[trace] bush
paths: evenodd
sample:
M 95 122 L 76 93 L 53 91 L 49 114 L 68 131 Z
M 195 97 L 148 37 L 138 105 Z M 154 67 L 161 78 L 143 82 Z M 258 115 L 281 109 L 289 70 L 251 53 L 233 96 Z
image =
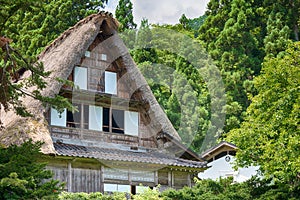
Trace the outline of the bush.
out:
M 103 194 L 99 192 L 91 193 L 83 193 L 85 192 L 76 193 L 62 192 L 59 196 L 58 200 L 125 200 L 127 199 L 125 195 L 125 193 L 119 193 L 117 192 L 110 195 Z

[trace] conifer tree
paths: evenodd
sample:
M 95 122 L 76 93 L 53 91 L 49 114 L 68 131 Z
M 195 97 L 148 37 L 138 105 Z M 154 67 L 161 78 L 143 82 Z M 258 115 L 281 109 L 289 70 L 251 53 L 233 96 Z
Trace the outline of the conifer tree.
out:
M 13 145 L 7 148 L 0 147 L 0 199 L 45 199 L 47 196 L 47 199 L 57 199 L 59 193 L 63 190 L 63 185 L 57 181 L 51 179 L 52 174 L 49 170 L 45 170 L 46 163 L 38 163 L 42 158 L 42 154 L 40 150 L 42 143 L 33 143 L 31 140 L 24 143 L 20 146 Z
M 121 25 L 119 29 L 120 32 L 122 32 L 127 29 L 135 29 L 137 25 L 134 23 L 133 18 L 132 9 L 133 11 L 133 5 L 130 0 L 119 0 L 119 2 L 116 9 L 115 14 L 115 16 L 120 23 Z

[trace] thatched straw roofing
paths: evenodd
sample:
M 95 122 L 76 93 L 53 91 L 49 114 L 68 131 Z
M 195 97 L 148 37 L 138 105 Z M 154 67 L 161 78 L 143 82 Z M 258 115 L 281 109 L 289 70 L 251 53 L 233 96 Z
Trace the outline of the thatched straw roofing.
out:
M 45 49 L 39 56 L 39 61 L 43 62 L 45 70 L 52 72 L 46 80 L 48 84 L 47 88 L 41 94 L 51 97 L 59 93 L 62 83 L 54 80 L 57 78 L 66 79 L 71 73 L 74 65 L 79 64 L 81 58 L 100 32 L 101 26 L 104 21 L 113 34 L 109 41 L 113 43 L 109 48 L 119 51 L 117 55 L 121 57 L 134 84 L 144 86 L 139 89 L 142 95 L 142 100 L 146 102 L 150 105 L 150 109 L 147 111 L 151 119 L 155 122 L 153 126 L 154 130 L 160 130 L 168 133 L 180 140 L 180 138 L 170 122 L 158 104 L 144 78 L 139 71 L 126 48 L 116 35 L 118 23 L 109 13 L 100 12 L 100 13 L 91 15 L 80 21 L 74 26 L 68 29 L 49 45 Z M 47 109 L 40 102 L 28 97 L 24 97 L 23 101 L 26 108 L 35 115 L 33 117 L 23 118 L 16 115 L 11 111 L 7 113 L 1 113 L 1 118 L 4 124 L 5 128 L 0 135 L 0 143 L 6 145 L 13 144 L 19 144 L 30 138 L 36 141 L 40 140 L 46 142 L 42 149 L 43 153 L 55 153 L 47 122 L 44 115 Z M 25 72 L 24 77 L 29 76 Z

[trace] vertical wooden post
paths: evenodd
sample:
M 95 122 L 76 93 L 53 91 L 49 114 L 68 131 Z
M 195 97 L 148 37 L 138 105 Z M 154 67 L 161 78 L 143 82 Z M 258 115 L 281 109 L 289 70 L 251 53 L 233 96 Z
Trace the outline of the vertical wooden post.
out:
M 154 181 L 156 187 L 158 184 L 158 171 L 155 171 L 154 174 Z
M 132 183 L 132 178 L 131 169 L 128 169 L 128 181 L 131 186 Z
M 171 181 L 172 185 L 171 183 L 172 188 L 174 188 L 174 183 L 175 185 L 174 178 L 174 171 L 171 171 L 171 177 L 172 183 Z
M 191 185 L 191 174 L 189 172 L 187 175 L 187 183 L 188 187 L 191 187 L 192 183 Z
M 110 106 L 109 113 L 109 132 L 112 133 L 112 119 L 113 121 L 112 112 L 112 106 Z
M 104 167 L 105 166 L 101 165 L 100 170 L 100 192 L 103 193 L 104 193 Z
M 68 163 L 68 192 L 72 192 L 72 165 L 70 161 Z
M 85 120 L 84 115 L 84 104 L 83 103 L 79 104 L 81 105 L 81 118 L 80 125 L 81 129 L 84 129 L 84 124 Z
M 172 171 L 168 171 L 168 186 L 171 187 L 172 187 Z

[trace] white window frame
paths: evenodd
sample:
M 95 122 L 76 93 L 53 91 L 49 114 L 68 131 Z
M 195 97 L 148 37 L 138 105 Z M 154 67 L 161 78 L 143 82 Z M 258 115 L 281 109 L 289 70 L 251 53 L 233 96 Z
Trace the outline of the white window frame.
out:
M 105 71 L 105 93 L 116 95 L 117 95 L 117 73 L 108 71 Z
M 90 51 L 86 51 L 85 53 L 85 57 L 90 57 L 91 56 L 91 52 Z
M 75 87 L 79 86 L 79 89 L 87 90 L 88 81 L 87 80 L 88 69 L 84 67 L 75 66 L 74 71 L 74 83 Z
M 66 127 L 67 113 L 66 108 L 63 109 L 65 110 L 61 113 L 59 113 L 56 109 L 52 108 L 51 107 L 50 120 L 50 124 L 54 126 L 57 126 Z
M 139 130 L 139 113 L 137 112 L 129 111 L 125 111 L 124 116 L 124 134 L 136 136 L 138 136 Z
M 89 105 L 89 122 L 88 126 L 89 130 L 102 131 L 103 121 L 103 108 L 99 106 Z
M 107 54 L 100 54 L 100 60 L 105 61 L 107 61 Z
M 129 185 L 116 184 L 104 183 L 104 192 L 123 192 L 130 193 L 131 189 L 131 186 Z

